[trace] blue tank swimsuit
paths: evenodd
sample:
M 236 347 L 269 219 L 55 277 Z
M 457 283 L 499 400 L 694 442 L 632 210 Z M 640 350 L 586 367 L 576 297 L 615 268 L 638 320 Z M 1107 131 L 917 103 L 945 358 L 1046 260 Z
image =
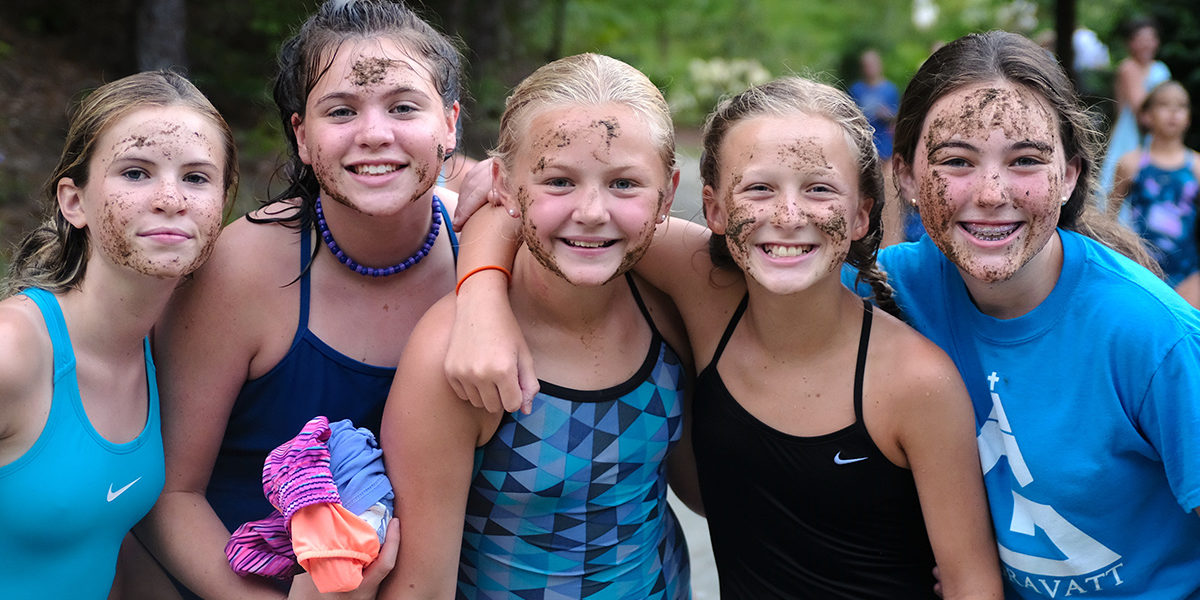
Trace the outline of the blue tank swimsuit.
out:
M 324 415 L 332 422 L 348 418 L 357 426 L 365 427 L 378 435 L 384 405 L 389 393 L 396 368 L 371 365 L 349 358 L 326 344 L 308 329 L 311 284 L 308 266 L 311 259 L 309 234 L 301 234 L 300 309 L 297 330 L 291 346 L 284 358 L 267 373 L 244 384 L 234 404 L 207 490 L 207 497 L 215 512 L 231 532 L 245 522 L 265 518 L 273 509 L 264 497 L 262 486 L 263 462 L 272 449 L 295 436 L 307 421 L 317 415 Z M 457 238 L 449 226 L 441 228 L 448 233 L 456 258 L 458 247 Z M 444 223 L 450 223 L 450 216 L 443 205 L 442 212 Z
M 164 460 L 155 372 L 148 340 L 143 341 L 148 404 L 146 425 L 134 440 L 122 444 L 111 443 L 93 428 L 82 403 L 76 376 L 76 359 L 63 316 L 56 298 L 45 290 L 30 288 L 21 292 L 38 304 L 53 346 L 53 394 L 47 421 L 34 445 L 17 460 L 0 467 L 0 598 L 107 598 L 113 581 L 118 550 L 126 533 L 149 511 L 164 486 Z
M 1167 170 L 1151 164 L 1148 152 L 1143 153 L 1139 165 L 1139 169 L 1132 182 L 1127 201 L 1132 229 L 1147 241 L 1152 254 L 1162 268 L 1169 284 L 1174 287 L 1198 268 L 1198 252 L 1195 235 L 1196 213 L 1195 202 L 1200 185 L 1193 171 L 1194 153 L 1189 151 L 1183 167 Z
M 607 389 L 582 391 L 542 382 L 531 414 L 505 413 L 493 438 L 475 452 L 475 472 L 469 494 L 459 573 L 458 598 L 676 600 L 690 597 L 690 574 L 685 538 L 667 502 L 666 457 L 681 435 L 684 373 L 677 356 L 654 326 L 631 280 L 634 297 L 654 335 L 642 366 L 628 381 Z

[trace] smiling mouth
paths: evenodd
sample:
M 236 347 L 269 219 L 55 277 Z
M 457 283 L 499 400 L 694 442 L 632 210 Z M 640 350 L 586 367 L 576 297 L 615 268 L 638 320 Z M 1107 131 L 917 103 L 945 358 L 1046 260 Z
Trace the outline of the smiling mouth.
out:
M 991 242 L 1004 240 L 1020 229 L 1022 223 L 999 224 L 995 225 L 971 223 L 960 223 L 960 228 L 969 235 L 979 240 Z
M 763 244 L 761 247 L 767 255 L 781 258 L 805 255 L 811 252 L 815 249 L 816 245 L 793 245 L 771 244 Z
M 399 170 L 402 166 L 394 164 L 388 164 L 384 165 L 357 165 L 350 167 L 350 170 L 355 173 L 361 175 L 384 175 Z
M 563 243 L 571 247 L 578 248 L 587 249 L 604 248 L 609 247 L 615 244 L 617 240 L 595 241 L 586 241 L 562 239 Z

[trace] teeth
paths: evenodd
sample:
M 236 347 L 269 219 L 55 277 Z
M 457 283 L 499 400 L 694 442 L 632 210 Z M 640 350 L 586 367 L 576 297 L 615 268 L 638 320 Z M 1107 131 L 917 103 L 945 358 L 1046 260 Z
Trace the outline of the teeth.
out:
M 963 229 L 975 238 L 985 241 L 997 241 L 1005 239 L 1018 229 L 1019 224 L 996 225 L 963 224 Z
M 564 240 L 567 245 L 580 248 L 599 248 L 607 246 L 611 244 L 611 241 L 599 241 L 593 242 L 573 240 Z
M 399 168 L 395 165 L 359 165 L 354 168 L 356 173 L 366 175 L 381 175 L 392 172 Z
M 763 248 L 766 253 L 774 257 L 792 257 L 806 254 L 812 251 L 814 246 L 810 245 L 802 245 L 798 246 L 792 245 L 764 244 Z

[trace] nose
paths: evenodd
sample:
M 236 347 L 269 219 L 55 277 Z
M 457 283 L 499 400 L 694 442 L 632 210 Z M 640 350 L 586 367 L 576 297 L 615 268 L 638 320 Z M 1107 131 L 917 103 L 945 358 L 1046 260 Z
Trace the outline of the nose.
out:
M 802 228 L 809 223 L 808 215 L 804 210 L 803 201 L 798 192 L 783 192 L 775 204 L 769 221 L 771 225 L 778 227 Z
M 980 206 L 989 207 L 995 207 L 1005 205 L 1009 200 L 1004 180 L 999 170 L 993 169 L 985 173 L 984 178 L 979 187 L 976 194 L 976 201 Z
M 370 147 L 377 147 L 386 145 L 394 141 L 394 133 L 392 129 L 394 122 L 389 116 L 376 110 L 367 110 L 362 113 L 359 121 L 361 126 L 358 133 L 358 140 L 360 144 Z
M 594 185 L 581 186 L 578 191 L 579 197 L 572 215 L 573 219 L 580 223 L 591 225 L 602 225 L 610 219 L 605 194 Z
M 154 195 L 152 201 L 152 207 L 156 212 L 173 213 L 182 213 L 186 208 L 187 202 L 177 181 L 168 177 L 164 177 Z

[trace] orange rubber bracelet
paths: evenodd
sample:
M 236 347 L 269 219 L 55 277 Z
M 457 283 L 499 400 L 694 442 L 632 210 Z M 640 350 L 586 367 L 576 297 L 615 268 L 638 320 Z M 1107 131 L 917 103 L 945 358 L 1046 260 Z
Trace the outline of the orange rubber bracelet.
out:
M 456 297 L 457 296 L 461 287 L 466 280 L 472 276 L 483 271 L 490 270 L 497 270 L 502 272 L 508 281 L 511 281 L 511 274 L 509 270 L 499 265 L 485 265 L 471 270 L 458 281 L 455 290 Z

